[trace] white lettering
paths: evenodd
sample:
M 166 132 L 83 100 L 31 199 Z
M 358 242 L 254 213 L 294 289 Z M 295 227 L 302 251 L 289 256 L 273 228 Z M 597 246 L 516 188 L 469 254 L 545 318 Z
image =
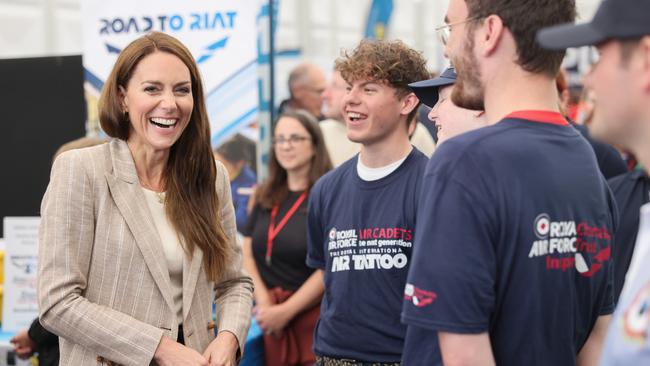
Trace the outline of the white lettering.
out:
M 348 256 L 341 256 L 339 257 L 334 257 L 332 260 L 332 268 L 331 272 L 348 271 L 350 270 L 350 257 Z
M 375 254 L 355 255 L 351 256 L 354 263 L 354 270 L 379 269 L 390 269 L 395 268 L 400 269 L 405 267 L 408 263 L 408 259 L 406 255 L 402 253 L 399 253 L 394 256 L 387 254 Z
M 551 222 L 550 227 L 550 236 L 556 238 L 560 237 L 575 236 L 576 234 L 576 226 L 574 221 L 563 221 L 559 222 Z
M 556 252 L 561 254 L 566 253 L 573 253 L 577 252 L 575 243 L 577 238 L 554 238 L 550 239 L 550 243 L 549 247 L 550 255 Z

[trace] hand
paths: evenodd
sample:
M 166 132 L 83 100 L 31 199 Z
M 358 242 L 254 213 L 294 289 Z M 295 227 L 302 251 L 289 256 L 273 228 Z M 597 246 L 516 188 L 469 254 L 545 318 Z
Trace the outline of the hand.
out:
M 239 349 L 239 345 L 237 339 L 234 334 L 228 331 L 221 331 L 213 341 L 212 341 L 202 355 L 209 361 L 209 366 L 235 366 L 236 364 L 237 353 Z
M 255 305 L 252 310 L 252 315 L 255 316 L 263 309 L 267 308 L 271 306 L 275 305 L 267 291 L 263 291 L 259 290 L 261 291 L 255 293 Z
M 158 365 L 163 366 L 209 366 L 208 362 L 205 357 L 200 354 L 196 351 L 177 342 L 168 337 L 163 336 L 154 354 L 154 359 Z
M 260 289 L 259 291 L 255 293 L 255 303 L 256 307 L 267 307 L 273 305 L 274 303 L 271 298 L 268 292 L 269 291 L 264 291 Z
M 22 330 L 15 335 L 10 341 L 13 345 L 16 356 L 21 359 L 26 359 L 30 357 L 36 350 L 36 346 L 33 341 L 29 336 L 27 330 Z
M 280 333 L 292 319 L 294 315 L 283 303 L 260 308 L 257 308 L 256 319 L 261 329 L 267 334 Z

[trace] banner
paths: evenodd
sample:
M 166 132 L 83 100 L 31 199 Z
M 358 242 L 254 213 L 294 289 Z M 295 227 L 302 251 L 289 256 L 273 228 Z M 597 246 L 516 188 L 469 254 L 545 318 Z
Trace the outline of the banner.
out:
M 15 332 L 29 328 L 32 322 L 38 315 L 37 292 L 37 279 L 38 229 L 40 221 L 40 217 L 5 217 L 3 222 L 5 239 L 4 274 L 4 284 L 2 328 L 6 332 Z
M 81 2 L 83 21 L 83 61 L 86 81 L 85 86 L 88 109 L 88 133 L 92 135 L 100 130 L 96 107 L 101 89 L 113 66 L 120 51 L 135 39 L 151 31 L 161 31 L 176 37 L 188 47 L 198 63 L 204 84 L 208 114 L 211 122 L 212 142 L 215 146 L 246 126 L 256 121 L 258 100 L 257 87 L 257 37 L 256 16 L 259 9 L 259 0 L 230 0 L 210 1 L 188 0 L 184 1 L 168 0 L 85 0 Z
M 373 0 L 370 9 L 365 29 L 365 38 L 380 40 L 384 39 L 386 35 L 386 30 L 390 21 L 393 9 L 393 0 Z

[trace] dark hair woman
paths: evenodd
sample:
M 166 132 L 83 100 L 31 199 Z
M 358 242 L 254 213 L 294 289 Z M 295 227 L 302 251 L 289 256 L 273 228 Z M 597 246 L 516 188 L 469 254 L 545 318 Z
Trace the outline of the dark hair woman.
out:
M 257 321 L 264 332 L 265 356 L 266 365 L 307 365 L 315 362 L 312 346 L 313 333 L 319 313 L 319 303 L 324 289 L 322 271 L 308 268 L 305 263 L 307 251 L 307 197 L 313 184 L 332 167 L 318 123 L 314 117 L 303 111 L 294 111 L 281 115 L 274 126 L 273 147 L 270 153 L 269 176 L 266 182 L 257 189 L 255 196 L 256 203 L 249 217 L 248 224 L 244 231 L 244 264 L 254 281 L 256 306 L 254 312 Z

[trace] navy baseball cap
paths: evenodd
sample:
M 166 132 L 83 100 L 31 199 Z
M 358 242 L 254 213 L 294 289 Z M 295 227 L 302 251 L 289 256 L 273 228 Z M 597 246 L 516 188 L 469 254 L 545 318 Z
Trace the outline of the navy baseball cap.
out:
M 650 34 L 650 20 L 648 16 L 650 12 L 650 0 L 603 0 L 591 22 L 582 24 L 574 24 L 570 23 L 544 28 L 537 33 L 537 40 L 542 47 L 553 50 L 561 50 L 571 47 L 577 47 L 589 45 L 597 45 L 612 39 L 631 39 Z
M 454 67 L 450 67 L 443 71 L 443 72 L 439 77 L 427 80 L 410 83 L 409 86 L 423 104 L 431 108 L 433 108 L 438 101 L 438 91 L 440 87 L 451 85 L 455 83 L 457 76 Z

